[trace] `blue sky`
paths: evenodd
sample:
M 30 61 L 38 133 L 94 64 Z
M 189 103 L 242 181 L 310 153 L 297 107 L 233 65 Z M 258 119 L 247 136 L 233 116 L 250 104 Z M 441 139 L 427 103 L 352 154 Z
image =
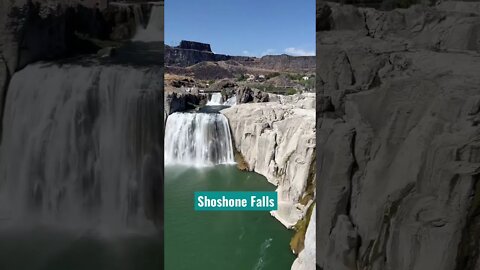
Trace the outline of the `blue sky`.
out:
M 214 52 L 223 54 L 236 55 L 261 56 L 269 54 L 314 55 L 315 51 L 315 0 L 183 0 L 165 0 L 165 41 L 167 45 L 177 45 L 182 40 L 189 40 L 210 43 Z

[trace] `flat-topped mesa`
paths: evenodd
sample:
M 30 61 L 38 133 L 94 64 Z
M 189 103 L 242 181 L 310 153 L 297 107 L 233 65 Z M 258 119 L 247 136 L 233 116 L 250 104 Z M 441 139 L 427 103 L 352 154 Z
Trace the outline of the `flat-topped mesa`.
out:
M 201 51 L 213 53 L 211 49 L 211 48 L 210 44 L 203 43 L 199 42 L 182 40 L 177 48 L 184 49 L 188 49 Z
M 210 62 L 225 61 L 230 59 L 233 57 L 226 55 L 220 54 L 216 54 L 212 52 L 210 44 L 203 43 L 199 42 L 182 40 L 178 46 L 173 47 L 169 46 L 165 46 L 165 64 L 168 66 L 186 67 L 194 65 L 201 62 Z

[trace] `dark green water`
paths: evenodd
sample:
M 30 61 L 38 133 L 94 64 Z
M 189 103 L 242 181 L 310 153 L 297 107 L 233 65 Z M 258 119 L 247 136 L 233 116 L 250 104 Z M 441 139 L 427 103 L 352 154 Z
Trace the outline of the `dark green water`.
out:
M 0 270 L 7 270 L 132 270 L 157 270 L 162 269 L 162 243 L 157 235 L 140 235 L 134 234 L 104 238 L 87 232 L 81 233 L 63 232 L 56 230 L 36 228 L 32 230 L 0 231 Z
M 289 270 L 295 258 L 289 248 L 289 243 L 292 233 L 276 220 L 267 212 L 200 212 L 194 211 L 194 191 L 271 191 L 275 189 L 263 176 L 253 173 L 239 171 L 235 166 L 222 166 L 206 168 L 165 167 L 165 269 L 186 270 L 221 270 L 225 269 L 234 270 Z

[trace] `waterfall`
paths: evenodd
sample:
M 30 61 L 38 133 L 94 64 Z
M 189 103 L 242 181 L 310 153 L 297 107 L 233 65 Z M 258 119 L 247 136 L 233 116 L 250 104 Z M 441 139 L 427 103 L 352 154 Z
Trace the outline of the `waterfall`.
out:
M 145 19 L 143 13 L 142 6 L 141 4 L 131 3 L 116 2 L 112 2 L 108 4 L 111 6 L 114 6 L 120 9 L 121 13 L 130 14 L 130 12 L 133 13 L 134 21 L 135 19 L 135 24 L 138 29 L 143 29 L 145 24 Z
M 222 97 L 221 93 L 213 93 L 210 99 L 207 103 L 206 105 L 211 106 L 218 106 L 222 105 L 227 106 L 231 106 L 236 105 L 237 101 L 236 96 L 233 96 L 231 97 L 226 101 L 222 103 Z
M 149 21 L 146 28 L 141 27 L 141 26 L 137 28 L 137 33 L 133 39 L 134 41 L 151 42 L 163 42 L 163 30 L 164 10 L 163 5 L 159 5 L 155 4 L 152 8 Z
M 133 5 L 133 11 L 136 24 L 137 28 L 142 28 L 143 30 L 143 26 L 145 21 L 143 14 L 143 12 L 141 6 L 142 5 Z
M 153 186 L 161 180 L 163 172 L 152 171 L 152 167 L 161 167 L 161 158 L 153 150 L 161 146 L 163 116 L 161 108 L 162 71 L 152 68 L 137 68 L 122 66 L 92 66 L 45 64 L 38 63 L 27 67 L 13 76 L 8 90 L 3 125 L 3 136 L 0 151 L 0 219 L 16 224 L 29 224 L 36 222 L 47 225 L 67 227 L 103 227 L 110 231 L 141 228 L 154 228 L 152 220 L 156 218 L 160 194 L 152 194 Z
M 174 113 L 168 117 L 166 126 L 165 137 L 165 164 L 170 165 L 179 164 L 193 166 L 209 166 L 219 164 L 234 164 L 234 159 L 233 148 L 228 121 L 224 115 L 217 113 Z
M 222 105 L 222 97 L 221 93 L 213 93 L 210 100 L 208 101 L 207 105 L 211 106 L 218 105 Z
M 232 106 L 237 104 L 237 99 L 236 95 L 235 95 L 231 97 L 222 105 L 231 106 Z

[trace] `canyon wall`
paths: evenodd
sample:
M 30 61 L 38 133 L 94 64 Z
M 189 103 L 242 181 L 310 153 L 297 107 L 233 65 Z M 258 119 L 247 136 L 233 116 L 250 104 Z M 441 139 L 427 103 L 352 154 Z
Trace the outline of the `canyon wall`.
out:
M 317 145 L 317 263 L 320 269 L 345 270 L 361 269 L 462 270 L 479 269 L 480 199 L 479 183 L 480 161 L 480 78 L 478 74 L 480 67 L 480 16 L 476 9 L 449 8 L 443 3 L 435 7 L 413 6 L 409 8 L 387 11 L 321 2 L 317 2 Z
M 315 69 L 315 57 L 311 56 L 301 56 L 279 55 L 269 55 L 258 58 L 256 57 L 234 56 L 213 53 L 209 44 L 190 41 L 181 41 L 180 45 L 175 47 L 169 46 L 165 46 L 165 60 L 166 66 L 175 67 L 188 67 L 203 62 L 215 62 L 232 60 L 231 64 L 235 66 L 241 65 L 247 67 L 267 70 L 301 72 L 313 72 Z
M 308 105 L 298 106 L 303 103 L 298 101 L 241 104 L 221 111 L 228 118 L 232 133 L 232 137 L 236 150 L 241 153 L 248 166 L 248 170 L 264 175 L 270 182 L 278 187 L 279 199 L 279 210 L 272 214 L 288 228 L 292 227 L 303 217 L 314 198 L 315 174 L 314 170 L 315 162 L 315 119 L 314 96 L 300 98 Z
M 261 69 L 270 70 L 280 71 L 301 72 L 314 72 L 316 65 L 316 60 L 315 56 L 292 56 L 284 54 L 280 55 L 267 55 L 260 58 L 255 58 L 251 59 L 245 58 L 234 58 L 239 62 L 247 66 Z
M 175 92 L 166 93 L 164 97 L 164 106 L 165 116 L 169 115 L 176 112 L 180 112 L 190 110 L 195 108 L 195 106 L 204 105 L 208 102 L 208 96 L 203 94 L 196 94 L 184 93 L 179 91 Z

